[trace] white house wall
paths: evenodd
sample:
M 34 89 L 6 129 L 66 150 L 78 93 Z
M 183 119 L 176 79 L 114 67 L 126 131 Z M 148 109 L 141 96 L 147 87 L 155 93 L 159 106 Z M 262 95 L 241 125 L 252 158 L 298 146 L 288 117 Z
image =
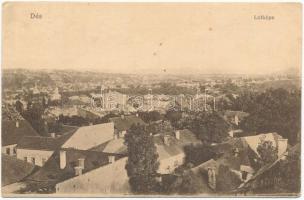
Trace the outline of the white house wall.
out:
M 17 159 L 24 160 L 25 160 L 25 156 L 27 158 L 27 162 L 32 163 L 32 158 L 35 158 L 35 165 L 42 166 L 44 165 L 43 160 L 44 158 L 45 162 L 51 157 L 54 152 L 54 151 L 35 150 L 23 149 L 17 149 Z
M 13 144 L 11 145 L 3 146 L 2 149 L 2 153 L 10 156 L 14 156 L 15 155 L 14 150 L 17 144 Z M 7 149 L 9 149 L 9 154 L 7 153 Z
M 184 163 L 185 155 L 186 154 L 182 153 L 180 154 L 166 158 L 167 159 L 162 159 L 159 161 L 160 165 L 159 166 L 158 173 L 163 174 L 169 174 L 173 172 L 176 168 Z

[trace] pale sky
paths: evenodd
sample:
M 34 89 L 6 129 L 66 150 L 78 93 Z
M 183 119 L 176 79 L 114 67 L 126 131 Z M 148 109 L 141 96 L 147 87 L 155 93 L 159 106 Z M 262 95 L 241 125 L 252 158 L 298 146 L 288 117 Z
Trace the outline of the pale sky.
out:
M 4 3 L 3 8 L 3 55 L 2 68 L 53 69 L 67 69 L 96 70 L 102 72 L 125 73 L 158 73 L 165 69 L 169 73 L 200 73 L 204 74 L 217 73 L 268 73 L 280 71 L 290 68 L 300 69 L 301 63 L 301 4 L 297 3 L 273 4 L 169 4 L 162 3 L 144 4 L 77 3 Z M 269 21 L 261 20 L 254 20 L 254 15 L 267 15 L 274 16 L 274 20 Z M 38 13 L 42 15 L 42 19 L 30 19 L 30 13 Z

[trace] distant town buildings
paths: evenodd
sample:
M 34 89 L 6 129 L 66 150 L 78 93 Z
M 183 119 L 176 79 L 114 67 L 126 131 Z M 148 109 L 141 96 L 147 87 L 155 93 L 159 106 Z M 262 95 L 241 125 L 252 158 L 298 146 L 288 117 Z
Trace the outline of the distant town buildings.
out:
M 287 139 L 274 132 L 266 133 L 245 133 L 241 128 L 241 123 L 250 114 L 239 110 L 230 110 L 225 107 L 231 100 L 239 96 L 238 86 L 246 90 L 257 85 L 263 85 L 275 80 L 290 80 L 285 77 L 260 78 L 214 76 L 204 78 L 182 78 L 178 76 L 160 78 L 155 75 L 118 75 L 66 72 L 55 72 L 44 73 L 45 77 L 40 80 L 30 72 L 23 71 L 25 78 L 19 88 L 9 87 L 3 89 L 2 122 L 2 185 L 7 189 L 14 184 L 35 188 L 27 188 L 26 192 L 55 193 L 59 195 L 70 194 L 120 195 L 132 194 L 128 175 L 125 167 L 128 160 L 128 148 L 125 142 L 125 137 L 134 125 L 144 125 L 153 139 L 158 157 L 159 167 L 156 174 L 159 182 L 169 179 L 179 183 L 182 179 L 182 175 L 177 173 L 177 169 L 188 168 L 185 172 L 192 173 L 199 179 L 200 191 L 205 194 L 215 194 L 220 190 L 218 180 L 227 176 L 222 173 L 222 169 L 236 177 L 234 182 L 226 183 L 236 188 L 231 193 L 240 194 L 265 186 L 273 185 L 276 180 L 273 173 L 278 162 L 287 156 L 299 151 L 299 146 L 290 146 Z M 199 138 L 197 133 L 179 120 L 186 118 L 189 125 L 196 113 L 206 114 L 216 112 L 223 121 L 229 125 L 228 133 L 220 142 L 211 142 Z M 277 160 L 260 168 L 255 167 L 260 156 L 257 148 L 262 141 L 270 141 L 276 150 Z M 186 152 L 185 147 L 196 147 L 205 146 L 215 154 L 201 163 L 186 163 Z M 42 114 L 30 121 L 38 111 Z M 156 117 L 144 117 L 139 114 L 147 116 L 156 114 Z M 39 128 L 45 130 L 45 134 L 41 134 Z M 173 116 L 167 116 L 171 111 Z M 36 105 L 36 110 L 31 112 Z M 13 78 L 14 74 L 8 77 Z

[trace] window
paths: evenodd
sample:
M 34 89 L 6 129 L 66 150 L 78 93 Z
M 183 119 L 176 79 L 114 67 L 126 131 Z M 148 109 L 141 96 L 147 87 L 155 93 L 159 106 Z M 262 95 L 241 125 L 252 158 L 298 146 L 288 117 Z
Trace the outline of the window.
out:
M 24 157 L 24 161 L 27 162 L 27 157 Z
M 16 154 L 16 148 L 14 146 L 13 150 L 13 154 Z
M 6 154 L 9 155 L 10 155 L 10 148 L 6 148 Z
M 31 159 L 31 163 L 34 164 L 35 164 L 35 158 L 33 156 Z

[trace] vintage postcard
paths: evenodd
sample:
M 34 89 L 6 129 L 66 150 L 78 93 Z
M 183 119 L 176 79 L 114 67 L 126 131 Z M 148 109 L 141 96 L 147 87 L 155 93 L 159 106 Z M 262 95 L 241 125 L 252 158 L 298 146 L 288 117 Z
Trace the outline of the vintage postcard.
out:
M 1 186 L 2 196 L 17 197 L 29 196 L 40 197 L 162 197 L 189 197 L 300 196 L 301 164 L 301 75 L 302 7 L 301 3 L 89 3 L 7 2 L 2 4 L 2 112 L 1 116 L 2 152 L 2 179 Z

